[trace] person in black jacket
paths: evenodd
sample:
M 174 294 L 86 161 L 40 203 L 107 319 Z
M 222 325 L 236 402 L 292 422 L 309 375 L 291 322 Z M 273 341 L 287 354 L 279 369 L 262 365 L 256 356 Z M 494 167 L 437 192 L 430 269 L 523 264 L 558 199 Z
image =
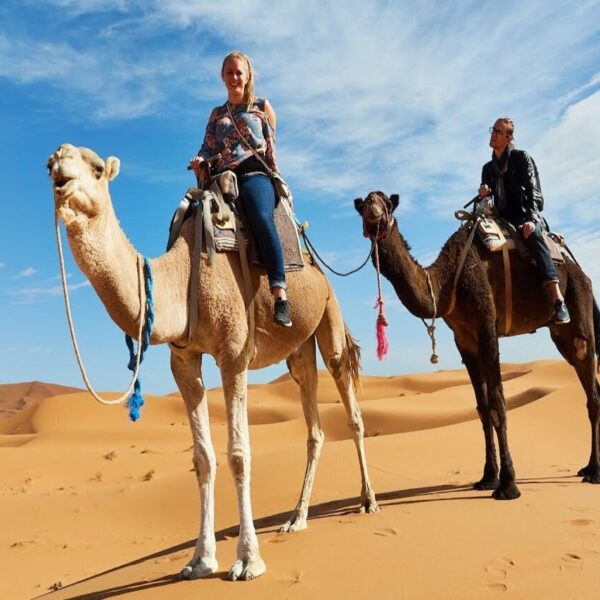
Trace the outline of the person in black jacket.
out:
M 525 243 L 535 260 L 540 276 L 554 305 L 554 322 L 558 324 L 570 323 L 570 317 L 559 287 L 557 272 L 542 234 L 544 224 L 540 214 L 542 207 L 542 195 L 534 162 L 526 152 L 515 148 L 513 143 L 514 123 L 509 117 L 500 117 L 490 129 L 491 136 L 489 144 L 493 151 L 491 160 L 483 166 L 479 196 L 486 197 L 493 194 L 495 207 L 499 215 L 514 225 L 521 233 Z

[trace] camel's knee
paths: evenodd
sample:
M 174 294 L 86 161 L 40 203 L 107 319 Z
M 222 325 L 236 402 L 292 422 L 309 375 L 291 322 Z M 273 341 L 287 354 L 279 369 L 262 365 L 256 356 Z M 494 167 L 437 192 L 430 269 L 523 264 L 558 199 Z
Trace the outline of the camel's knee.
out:
M 241 451 L 234 451 L 229 452 L 228 461 L 233 476 L 236 483 L 242 482 L 249 474 L 250 466 L 250 457 Z
M 216 472 L 216 458 L 214 454 L 204 449 L 195 449 L 192 461 L 199 483 L 207 483 L 212 477 L 213 479 Z
M 364 425 L 361 413 L 358 407 L 359 406 L 355 406 L 348 416 L 348 426 L 352 433 L 356 436 L 364 437 Z
M 580 361 L 584 361 L 588 356 L 588 344 L 586 340 L 582 338 L 578 337 L 574 337 L 573 342 L 575 353 L 576 358 Z
M 336 353 L 333 355 L 329 356 L 325 362 L 328 370 L 335 380 L 340 379 L 344 373 L 345 361 L 344 359 L 345 357 L 343 353 Z
M 315 431 L 310 434 L 307 440 L 307 449 L 309 456 L 315 457 L 320 453 L 325 437 L 324 432 L 320 429 Z
M 493 424 L 496 429 L 500 427 L 505 426 L 506 422 L 506 415 L 504 410 L 500 410 L 492 409 L 490 412 L 491 419 Z

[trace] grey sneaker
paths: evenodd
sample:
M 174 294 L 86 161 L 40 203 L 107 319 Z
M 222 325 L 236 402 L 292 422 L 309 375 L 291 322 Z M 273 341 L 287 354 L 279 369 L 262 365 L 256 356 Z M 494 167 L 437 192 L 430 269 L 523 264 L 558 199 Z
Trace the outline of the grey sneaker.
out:
M 275 302 L 274 311 L 274 322 L 279 325 L 285 327 L 292 327 L 292 321 L 290 317 L 288 309 L 289 305 L 288 301 L 280 298 L 276 298 Z
M 564 301 L 560 300 L 556 300 L 554 304 L 554 315 L 553 322 L 556 324 L 568 324 L 570 321 L 570 317 L 569 312 Z

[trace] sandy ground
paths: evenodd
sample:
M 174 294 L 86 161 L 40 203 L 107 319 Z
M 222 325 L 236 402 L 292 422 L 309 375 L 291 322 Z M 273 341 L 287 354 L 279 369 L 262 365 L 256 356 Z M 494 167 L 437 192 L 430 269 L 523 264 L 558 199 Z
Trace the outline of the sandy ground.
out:
M 363 378 L 364 393 L 360 401 L 367 432 L 367 459 L 382 511 L 371 516 L 357 513 L 360 479 L 355 450 L 346 426 L 346 418 L 329 375 L 319 374 L 319 405 L 326 441 L 313 492 L 308 530 L 290 534 L 277 533 L 296 502 L 306 464 L 305 428 L 294 382 L 287 376 L 250 389 L 253 508 L 267 574 L 253 582 L 228 582 L 225 576 L 235 557 L 238 517 L 234 489 L 226 459 L 226 430 L 221 389 L 209 391 L 212 431 L 219 464 L 216 488 L 216 523 L 220 572 L 208 580 L 179 581 L 177 574 L 192 554 L 199 523 L 198 491 L 191 463 L 191 439 L 182 402 L 178 394 L 160 397 L 147 396 L 141 422 L 129 424 L 125 409 L 100 406 L 82 392 L 38 382 L 0 386 L 0 598 L 9 600 L 45 596 L 52 599 L 157 598 L 383 598 L 405 599 L 492 598 L 600 598 L 600 486 L 581 483 L 576 471 L 588 462 L 591 436 L 584 395 L 570 366 L 557 360 L 503 365 L 505 391 L 509 405 L 509 439 L 522 497 L 513 501 L 494 501 L 488 492 L 472 490 L 472 483 L 480 478 L 483 464 L 483 437 L 466 371 L 441 371 L 426 375 Z

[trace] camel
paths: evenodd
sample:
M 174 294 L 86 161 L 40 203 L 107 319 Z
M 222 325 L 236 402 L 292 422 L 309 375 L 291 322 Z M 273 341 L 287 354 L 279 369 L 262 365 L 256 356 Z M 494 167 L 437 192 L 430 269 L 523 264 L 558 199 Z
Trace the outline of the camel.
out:
M 359 377 L 360 350 L 344 323 L 338 302 L 328 281 L 316 266 L 307 264 L 303 270 L 289 274 L 288 282 L 293 328 L 280 328 L 272 322 L 272 300 L 264 270 L 251 266 L 251 285 L 255 298 L 255 354 L 247 352 L 248 328 L 239 256 L 219 253 L 211 264 L 202 252 L 198 290 L 198 325 L 188 341 L 188 291 L 194 242 L 193 218 L 184 223 L 180 236 L 167 253 L 150 261 L 154 282 L 155 319 L 150 344 L 169 344 L 171 369 L 186 406 L 193 440 L 193 461 L 200 493 L 200 530 L 193 557 L 180 573 L 183 578 L 192 579 L 210 576 L 218 570 L 214 524 L 214 494 L 216 459 L 210 435 L 207 396 L 201 373 L 202 355 L 213 355 L 222 377 L 228 428 L 228 462 L 235 482 L 239 505 L 240 527 L 237 557 L 228 574 L 230 580 L 250 580 L 266 572 L 253 522 L 250 494 L 250 452 L 247 407 L 247 370 L 262 368 L 285 359 L 292 378 L 297 382 L 308 432 L 306 469 L 299 499 L 282 531 L 294 531 L 306 528 L 309 501 L 317 465 L 324 440 L 317 409 L 316 341 L 326 366 L 333 377 L 345 408 L 358 455 L 361 478 L 361 511 L 371 513 L 379 510 L 368 473 L 364 445 L 364 427 L 353 389 Z M 79 268 L 86 275 L 112 319 L 124 332 L 135 338 L 143 315 L 138 286 L 137 253 L 119 226 L 110 197 L 109 184 L 118 174 L 121 162 L 113 156 L 103 160 L 91 150 L 63 143 L 49 159 L 48 168 L 52 180 L 56 213 L 65 225 L 69 244 Z
M 384 237 L 378 241 L 381 273 L 391 282 L 400 300 L 413 315 L 423 318 L 434 317 L 433 294 L 437 310 L 454 334 L 454 339 L 473 386 L 485 441 L 485 461 L 482 478 L 472 486 L 479 490 L 492 490 L 494 499 L 514 499 L 520 496 L 508 443 L 506 405 L 501 379 L 498 336 L 504 329 L 504 280 L 501 252 L 490 253 L 477 241 L 472 245 L 457 283 L 455 309 L 448 314 L 457 266 L 469 232 L 463 226 L 447 240 L 438 257 L 429 267 L 424 268 L 411 256 L 409 246 L 399 231 L 398 223 L 392 214 L 399 204 L 399 195 L 389 196 L 380 191 L 369 193 L 365 199 L 358 198 L 354 201 L 356 209 L 362 217 L 365 234 L 371 237 L 384 233 Z M 548 326 L 553 341 L 561 354 L 575 369 L 586 394 L 588 414 L 591 425 L 591 453 L 588 464 L 578 472 L 585 482 L 600 483 L 599 427 L 600 415 L 600 387 L 596 378 L 597 358 L 600 354 L 600 315 L 592 293 L 591 282 L 575 262 L 568 260 L 559 267 L 560 287 L 571 315 L 571 322 L 567 325 L 557 325 L 550 322 L 553 312 L 552 304 L 547 297 L 532 265 L 517 256 L 510 257 L 516 299 L 513 303 L 511 335 L 530 333 L 541 327 Z M 500 471 L 497 462 L 493 431 L 499 443 Z

